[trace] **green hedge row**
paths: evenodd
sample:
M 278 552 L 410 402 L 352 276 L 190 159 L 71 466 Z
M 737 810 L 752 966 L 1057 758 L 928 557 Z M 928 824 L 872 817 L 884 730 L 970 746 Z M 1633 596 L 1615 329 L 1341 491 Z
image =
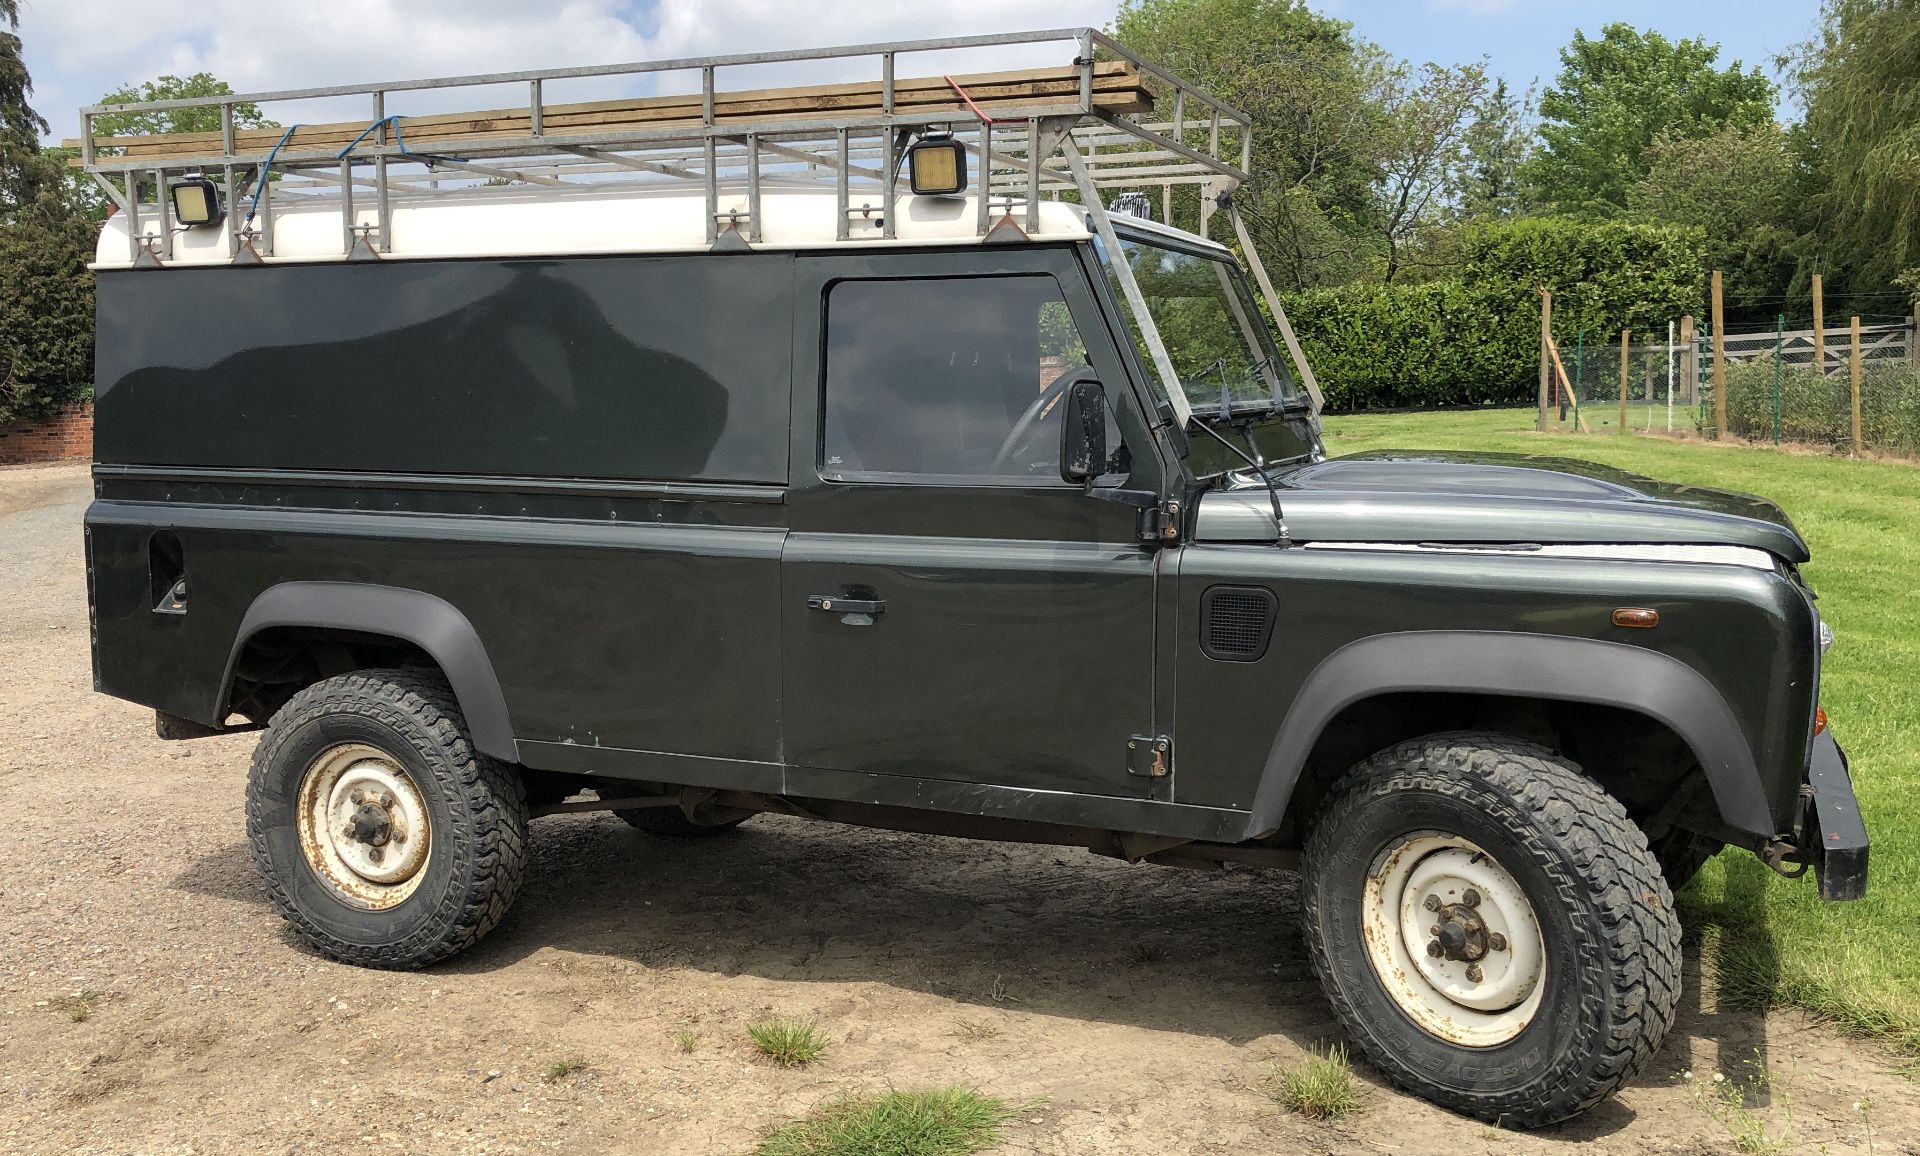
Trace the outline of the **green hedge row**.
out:
M 93 373 L 94 311 L 93 275 L 85 267 L 93 252 L 97 226 L 79 216 L 51 221 L 34 209 L 0 226 L 0 424 L 40 417 L 91 394 Z
M 1577 333 L 1617 335 L 1621 328 L 1664 335 L 1667 321 L 1697 310 L 1703 285 L 1701 241 L 1695 233 L 1630 223 L 1536 219 L 1477 229 L 1466 238 L 1464 271 L 1458 279 L 1413 284 L 1354 285 L 1295 294 L 1284 300 L 1288 315 L 1333 410 L 1522 402 L 1534 396 L 1538 378 L 1539 288 L 1554 292 L 1554 334 L 1566 343 Z

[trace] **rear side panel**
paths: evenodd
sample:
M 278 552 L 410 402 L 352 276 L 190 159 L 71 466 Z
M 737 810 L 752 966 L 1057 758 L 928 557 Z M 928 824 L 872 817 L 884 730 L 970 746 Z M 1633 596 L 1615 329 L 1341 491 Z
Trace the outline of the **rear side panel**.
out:
M 247 609 L 266 588 L 292 581 L 365 583 L 421 591 L 452 604 L 476 629 L 495 668 L 516 735 L 524 739 L 761 760 L 778 758 L 779 556 L 785 520 L 791 257 L 755 254 L 725 257 L 411 263 L 103 273 L 100 286 L 99 499 L 90 512 L 99 689 L 200 722 L 216 722 L 226 710 L 222 680 Z M 187 581 L 185 610 L 160 605 L 174 576 Z

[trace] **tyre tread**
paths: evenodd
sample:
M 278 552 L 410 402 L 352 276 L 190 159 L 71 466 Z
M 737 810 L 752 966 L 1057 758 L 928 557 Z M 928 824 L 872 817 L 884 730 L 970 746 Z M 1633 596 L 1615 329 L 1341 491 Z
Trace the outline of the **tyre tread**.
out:
M 1681 991 L 1681 941 L 1671 893 L 1642 832 L 1617 801 L 1567 759 L 1543 747 L 1499 734 L 1457 731 L 1402 742 L 1363 760 L 1333 786 L 1317 817 L 1307 846 L 1303 912 L 1310 960 L 1338 1016 L 1374 1065 L 1401 1087 L 1461 1111 L 1511 1127 L 1540 1127 L 1576 1115 L 1607 1097 L 1646 1065 L 1673 1023 Z M 1548 1089 L 1532 1086 L 1515 1093 L 1470 1093 L 1419 1080 L 1369 1032 L 1362 1016 L 1330 976 L 1332 961 L 1315 930 L 1319 896 L 1313 864 L 1329 852 L 1346 816 L 1377 795 L 1410 787 L 1458 795 L 1484 787 L 1509 800 L 1522 818 L 1570 854 L 1611 966 L 1601 969 L 1613 1011 L 1590 1057 L 1570 1057 Z

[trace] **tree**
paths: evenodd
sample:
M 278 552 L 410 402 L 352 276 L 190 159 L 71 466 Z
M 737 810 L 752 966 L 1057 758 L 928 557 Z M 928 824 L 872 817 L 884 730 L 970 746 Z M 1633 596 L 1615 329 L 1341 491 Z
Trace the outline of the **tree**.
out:
M 1278 281 L 1300 287 L 1339 282 L 1367 273 L 1376 247 L 1374 188 L 1380 173 L 1375 152 L 1389 62 L 1379 49 L 1354 37 L 1348 24 L 1313 13 L 1302 0 L 1123 0 L 1115 23 L 1119 40 L 1192 82 L 1249 112 L 1254 124 L 1253 185 L 1240 195 L 1239 208 L 1257 247 Z
M 39 415 L 87 393 L 92 377 L 92 278 L 85 265 L 93 250 L 94 230 L 75 210 L 56 164 L 40 152 L 39 137 L 48 126 L 26 101 L 32 89 L 17 30 L 17 0 L 0 0 L 0 423 Z
M 1596 41 L 1577 31 L 1571 44 L 1561 51 L 1562 70 L 1540 99 L 1540 147 L 1528 160 L 1522 172 L 1530 197 L 1563 213 L 1589 217 L 1607 217 L 1626 209 L 1628 191 L 1647 171 L 1644 151 L 1661 135 L 1695 140 L 1729 126 L 1752 127 L 1771 120 L 1776 87 L 1757 69 L 1745 70 L 1738 61 L 1723 69 L 1715 67 L 1719 48 L 1694 37 L 1671 42 L 1656 31 L 1643 33 L 1624 23 L 1611 23 Z
M 1798 168 L 1786 131 L 1770 121 L 1749 128 L 1729 125 L 1705 137 L 1690 139 L 1670 134 L 1661 135 L 1645 150 L 1648 174 L 1629 190 L 1628 205 L 1632 219 L 1694 229 L 1704 236 L 1706 264 L 1724 271 L 1725 298 L 1730 316 L 1737 321 L 1771 321 L 1780 310 L 1773 305 L 1787 292 L 1797 270 L 1801 228 L 1797 221 Z
M 1448 67 L 1428 64 L 1415 71 L 1404 65 L 1392 69 L 1385 87 L 1378 141 L 1380 177 L 1375 186 L 1377 222 L 1386 246 L 1382 281 L 1391 282 L 1409 257 L 1409 248 L 1436 220 L 1461 185 L 1466 157 L 1465 138 L 1488 85 L 1483 65 Z
M 1534 129 L 1531 119 L 1532 92 L 1516 100 L 1503 78 L 1485 95 L 1465 136 L 1465 167 L 1458 207 L 1459 216 L 1470 219 L 1480 218 L 1509 219 L 1517 215 L 1522 207 L 1520 180 L 1522 166 L 1530 153 Z
M 94 118 L 95 135 L 152 135 L 197 132 L 218 132 L 222 128 L 219 107 L 210 105 L 183 109 L 102 114 Z M 183 78 L 169 74 L 137 85 L 125 85 L 102 96 L 100 104 L 125 104 L 232 95 L 233 90 L 228 83 L 206 72 L 199 72 Z M 271 128 L 280 126 L 263 116 L 258 106 L 250 102 L 238 102 L 233 107 L 234 128 Z
M 1844 284 L 1856 293 L 1882 290 L 1904 277 L 1910 285 L 1920 273 L 1920 0 L 1826 0 L 1819 34 L 1798 53 L 1794 75 L 1806 107 L 1806 129 L 1823 191 L 1816 197 L 1816 232 L 1822 253 Z
M 39 139 L 48 129 L 47 122 L 27 103 L 33 89 L 30 75 L 24 61 L 21 39 L 18 35 L 18 0 L 0 0 L 0 219 L 10 218 L 24 206 L 32 204 L 48 174 L 40 156 Z

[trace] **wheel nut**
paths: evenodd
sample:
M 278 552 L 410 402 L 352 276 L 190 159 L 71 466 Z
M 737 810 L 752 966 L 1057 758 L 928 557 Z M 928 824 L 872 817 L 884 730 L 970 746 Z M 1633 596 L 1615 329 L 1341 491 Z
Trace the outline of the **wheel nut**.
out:
M 398 843 L 404 843 L 407 839 L 407 835 L 405 831 L 397 828 L 392 831 L 391 836 L 392 841 Z M 1502 943 L 1504 947 L 1504 941 Z
M 394 800 L 390 793 L 382 792 L 379 798 L 380 805 L 384 808 L 392 808 L 394 804 Z
M 1464 905 L 1470 908 L 1477 907 L 1481 901 L 1481 897 L 1477 890 L 1470 888 L 1464 892 L 1461 900 Z
M 1490 951 L 1505 951 L 1508 946 L 1506 938 L 1501 933 L 1496 932 L 1489 934 L 1487 946 Z
M 1477 964 L 1469 964 L 1466 970 L 1466 977 L 1469 982 L 1477 984 L 1482 981 L 1483 974 L 1480 968 Z
M 1427 953 L 1430 957 L 1439 958 L 1444 955 L 1444 948 L 1436 937 L 1427 944 Z
M 369 859 L 375 863 L 379 863 L 383 861 L 384 855 L 382 848 L 375 846 L 369 848 L 367 852 Z
M 356 805 L 364 805 L 366 801 L 366 796 L 365 792 L 359 789 L 354 789 L 350 794 L 350 801 Z
M 1432 912 L 1438 912 L 1443 906 L 1438 896 L 1429 894 L 1425 900 L 1423 905 L 1426 910 Z

